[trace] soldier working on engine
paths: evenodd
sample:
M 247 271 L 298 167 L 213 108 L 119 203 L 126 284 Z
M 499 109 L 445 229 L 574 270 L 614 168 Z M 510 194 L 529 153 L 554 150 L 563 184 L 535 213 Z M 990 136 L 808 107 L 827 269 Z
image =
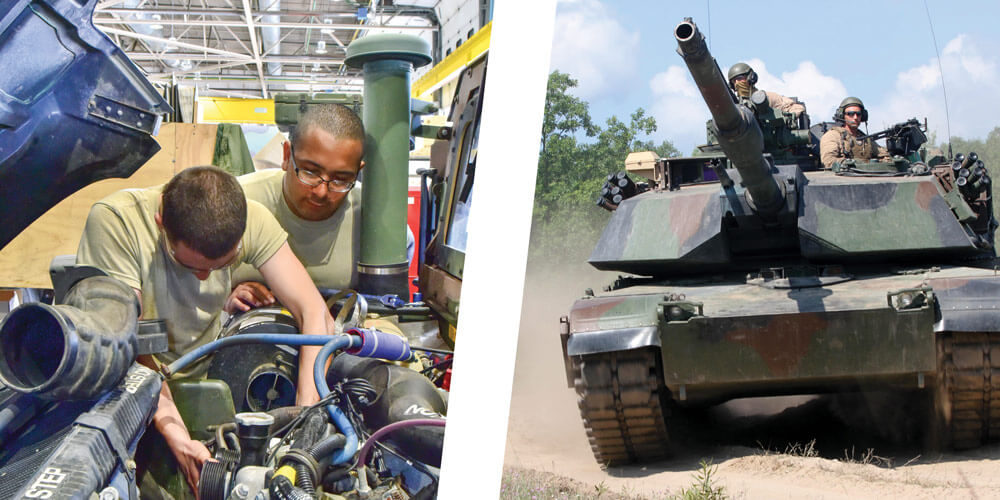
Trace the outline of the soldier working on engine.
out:
M 268 211 L 258 203 L 247 200 L 236 178 L 216 167 L 192 167 L 181 172 L 165 185 L 146 189 L 127 189 L 113 194 L 95 204 L 90 211 L 77 254 L 78 264 L 95 266 L 134 288 L 142 305 L 142 317 L 166 320 L 169 351 L 152 357 L 140 357 L 140 361 L 156 369 L 159 363 L 168 363 L 202 344 L 215 340 L 221 331 L 220 314 L 231 289 L 232 271 L 241 262 L 259 269 L 305 334 L 326 334 L 333 331 L 333 320 L 305 270 L 286 243 L 286 234 Z M 167 384 L 163 384 L 152 427 L 159 432 L 147 432 L 139 452 L 159 447 L 151 443 L 162 437 L 192 489 L 196 488 L 202 465 L 211 456 L 207 448 L 189 435 Z M 319 399 L 311 376 L 318 347 L 301 349 L 297 404 L 312 404 Z M 200 362 L 179 375 L 199 378 L 207 372 L 207 362 Z
M 274 216 L 289 235 L 289 246 L 304 265 L 317 286 L 336 289 L 353 288 L 357 280 L 356 264 L 358 259 L 361 203 L 360 189 L 352 189 L 362 168 L 365 137 L 361 121 L 352 110 L 340 104 L 323 104 L 310 107 L 290 133 L 290 141 L 283 143 L 283 161 L 280 169 L 266 169 L 239 177 L 248 198 L 264 205 Z M 236 312 L 274 303 L 274 297 L 260 281 L 266 281 L 251 266 L 241 266 L 235 274 L 234 283 L 239 283 L 227 302 L 226 311 Z
M 758 79 L 756 72 L 747 64 L 742 62 L 738 62 L 729 69 L 728 76 L 730 87 L 739 97 L 748 98 L 757 90 L 755 86 Z M 796 99 L 786 97 L 774 92 L 768 91 L 764 91 L 767 97 L 768 104 L 771 108 L 797 116 L 806 112 L 805 105 Z
M 281 169 L 267 169 L 238 177 L 248 198 L 264 205 L 275 217 L 289 236 L 288 243 L 318 287 L 334 289 L 353 289 L 357 283 L 357 265 L 360 249 L 361 190 L 353 189 L 364 164 L 365 133 L 361 119 L 348 107 L 338 104 L 312 105 L 300 118 L 284 145 Z M 227 302 L 226 310 L 234 313 L 276 302 L 257 271 L 250 266 L 239 266 L 234 276 L 234 283 L 239 283 Z M 407 227 L 408 246 L 412 246 L 412 235 Z
M 862 122 L 868 122 L 868 113 L 859 97 L 847 97 L 840 104 L 834 114 L 833 118 L 840 126 L 834 127 L 827 131 L 820 140 L 820 157 L 825 168 L 830 169 L 833 164 L 848 159 L 852 159 L 866 161 L 875 159 L 882 160 L 889 158 L 887 151 L 860 131 L 859 127 Z

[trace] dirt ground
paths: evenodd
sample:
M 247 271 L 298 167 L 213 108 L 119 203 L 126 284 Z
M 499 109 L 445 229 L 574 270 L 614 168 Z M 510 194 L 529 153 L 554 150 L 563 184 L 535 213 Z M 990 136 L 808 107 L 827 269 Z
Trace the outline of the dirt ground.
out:
M 509 419 L 505 466 L 546 472 L 613 491 L 627 491 L 655 498 L 678 492 L 692 485 L 701 460 L 708 459 L 717 465 L 716 480 L 732 498 L 761 499 L 798 498 L 867 498 L 1000 499 L 1000 444 L 960 453 L 927 453 L 914 443 L 893 444 L 869 434 L 863 426 L 845 424 L 829 397 L 790 397 L 735 401 L 699 416 L 697 433 L 678 455 L 657 463 L 604 469 L 595 462 L 577 409 L 575 393 L 567 385 L 558 336 L 558 317 L 567 313 L 573 300 L 582 295 L 586 286 L 598 291 L 616 275 L 579 268 L 563 273 L 529 274 L 527 279 Z

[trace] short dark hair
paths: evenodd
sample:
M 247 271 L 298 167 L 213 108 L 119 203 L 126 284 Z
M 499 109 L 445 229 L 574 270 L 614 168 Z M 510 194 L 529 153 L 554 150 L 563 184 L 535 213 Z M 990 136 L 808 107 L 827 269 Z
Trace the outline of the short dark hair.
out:
M 363 151 L 365 143 L 365 131 L 361 120 L 355 112 L 346 106 L 332 103 L 309 105 L 305 113 L 300 116 L 298 122 L 290 132 L 290 141 L 293 147 L 297 147 L 304 134 L 315 126 L 329 133 L 339 140 L 355 140 L 361 143 Z
M 171 241 L 181 242 L 210 260 L 223 257 L 238 245 L 245 231 L 247 218 L 247 203 L 243 190 L 235 177 L 220 168 L 212 166 L 199 166 L 185 169 L 173 177 L 164 187 L 161 216 L 164 229 Z

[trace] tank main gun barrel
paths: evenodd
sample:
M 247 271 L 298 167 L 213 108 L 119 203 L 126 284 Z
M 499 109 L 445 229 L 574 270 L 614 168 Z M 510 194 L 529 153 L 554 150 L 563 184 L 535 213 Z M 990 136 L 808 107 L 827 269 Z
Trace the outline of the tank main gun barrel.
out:
M 752 112 L 743 106 L 737 104 L 725 78 L 708 49 L 704 37 L 691 19 L 687 18 L 675 28 L 675 37 L 678 43 L 678 52 L 682 57 L 712 115 L 714 125 L 721 147 L 742 177 L 742 183 L 748 192 L 758 213 L 765 216 L 774 215 L 784 206 L 784 197 L 779 184 L 771 174 L 771 166 L 763 155 L 763 135 Z

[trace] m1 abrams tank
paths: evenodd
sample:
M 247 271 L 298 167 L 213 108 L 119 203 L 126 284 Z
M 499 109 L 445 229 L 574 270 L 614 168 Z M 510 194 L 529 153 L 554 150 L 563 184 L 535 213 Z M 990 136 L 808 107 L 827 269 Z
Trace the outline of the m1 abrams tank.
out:
M 738 99 L 732 92 L 695 24 L 687 18 L 674 29 L 679 51 L 710 110 L 709 138 L 718 140 L 695 157 L 659 159 L 651 153 L 629 155 L 628 170 L 649 179 L 637 184 L 624 173 L 610 176 L 599 204 L 615 211 L 588 261 L 597 269 L 627 273 L 598 295 L 588 291 L 562 320 L 561 333 L 568 383 L 577 392 L 583 421 L 597 461 L 606 464 L 647 461 L 669 453 L 675 419 L 687 410 L 745 397 L 881 390 L 902 395 L 927 411 L 917 431 L 930 445 L 969 449 L 1000 437 L 1000 278 L 997 274 L 989 174 L 971 153 L 949 161 L 922 148 L 925 127 L 913 119 L 881 132 L 893 157 L 887 162 L 844 161 L 831 171 L 820 169 L 816 147 L 821 127 L 767 108 L 765 98 Z

